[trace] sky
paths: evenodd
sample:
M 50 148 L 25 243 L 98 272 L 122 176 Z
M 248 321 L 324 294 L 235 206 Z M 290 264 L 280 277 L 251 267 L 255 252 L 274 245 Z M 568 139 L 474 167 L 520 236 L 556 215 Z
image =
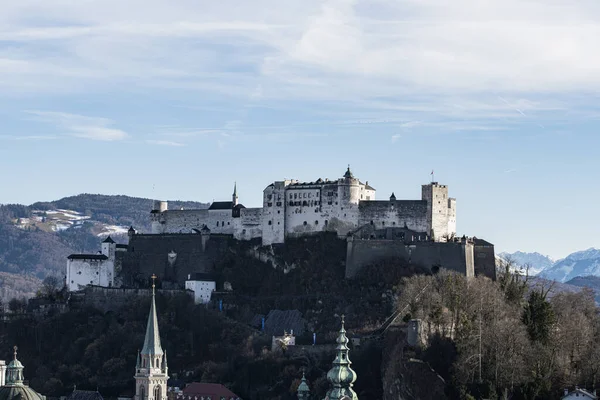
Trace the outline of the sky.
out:
M 600 51 L 600 3 L 596 0 L 321 0 L 187 1 L 129 0 L 43 1 L 22 0 L 3 2 L 0 18 L 0 203 L 34 203 L 81 193 L 123 194 L 150 198 L 207 201 L 229 199 L 235 181 L 242 204 L 259 207 L 263 188 L 273 181 L 289 177 L 305 181 L 341 177 L 349 163 L 355 175 L 377 189 L 377 198 L 417 199 L 432 170 L 436 181 L 449 185 L 450 195 L 457 198 L 457 233 L 485 238 L 495 244 L 497 251 L 536 251 L 558 258 L 577 250 L 600 246 L 600 156 Z

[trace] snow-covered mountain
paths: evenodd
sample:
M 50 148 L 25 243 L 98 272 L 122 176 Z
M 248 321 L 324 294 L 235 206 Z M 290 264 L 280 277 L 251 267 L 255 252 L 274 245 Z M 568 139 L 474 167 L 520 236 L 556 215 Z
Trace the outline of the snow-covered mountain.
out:
M 497 255 L 501 258 L 506 261 L 511 260 L 516 264 L 521 267 L 529 266 L 528 274 L 532 276 L 537 274 L 541 272 L 541 271 L 554 265 L 555 261 L 549 257 L 536 252 L 532 253 L 517 251 L 518 252 L 511 253 L 503 252 Z
M 565 282 L 579 276 L 600 276 L 600 249 L 591 248 L 586 250 L 573 253 L 563 259 L 558 261 L 541 271 L 539 275 L 547 279 L 551 279 L 561 282 Z

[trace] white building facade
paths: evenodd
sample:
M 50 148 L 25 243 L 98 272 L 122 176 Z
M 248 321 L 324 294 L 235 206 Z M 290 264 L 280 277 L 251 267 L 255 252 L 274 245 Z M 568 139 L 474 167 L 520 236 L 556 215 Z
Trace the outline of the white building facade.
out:
M 194 292 L 194 296 L 195 304 L 206 304 L 210 302 L 213 293 L 216 289 L 216 285 L 215 281 L 207 277 L 205 278 L 201 278 L 197 277 L 193 279 L 189 276 L 187 281 L 186 279 L 185 285 L 185 289 L 190 290 Z
M 67 265 L 67 273 L 66 275 L 67 287 L 69 291 L 75 291 L 83 289 L 86 285 L 94 285 L 106 287 L 114 287 L 116 250 L 117 244 L 109 237 L 102 242 L 101 252 L 94 254 L 73 254 L 68 256 Z
M 335 232 L 341 237 L 365 225 L 372 225 L 377 229 L 388 227 L 406 228 L 419 232 L 424 232 L 436 241 L 443 241 L 456 234 L 456 200 L 448 196 L 448 187 L 434 182 L 422 186 L 421 200 L 397 200 L 393 194 L 388 200 L 376 201 L 376 190 L 368 184 L 356 179 L 348 167 L 343 177 L 334 181 L 318 179 L 314 182 L 300 182 L 296 180 L 277 181 L 264 188 L 262 208 L 246 208 L 238 202 L 237 189 L 233 193 L 231 202 L 213 202 L 207 210 L 169 210 L 166 201 L 156 201 L 151 213 L 152 223 L 152 233 L 187 233 L 207 228 L 213 234 L 229 234 L 240 240 L 261 238 L 263 245 L 284 243 L 286 238 L 299 237 L 325 231 Z

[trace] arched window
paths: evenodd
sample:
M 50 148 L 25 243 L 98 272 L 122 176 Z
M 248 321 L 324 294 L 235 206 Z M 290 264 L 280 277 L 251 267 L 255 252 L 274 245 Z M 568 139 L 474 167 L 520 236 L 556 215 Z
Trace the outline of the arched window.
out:
M 161 393 L 161 387 L 160 385 L 156 385 L 154 389 L 154 400 L 162 400 Z
M 139 394 L 140 400 L 146 400 L 145 390 L 144 386 L 140 385 L 139 390 Z

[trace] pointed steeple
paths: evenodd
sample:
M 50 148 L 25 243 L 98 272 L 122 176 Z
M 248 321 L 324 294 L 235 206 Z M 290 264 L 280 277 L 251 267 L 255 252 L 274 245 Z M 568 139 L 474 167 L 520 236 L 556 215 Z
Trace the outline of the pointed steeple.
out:
M 305 374 L 303 371 L 303 376 L 300 384 L 299 385 L 297 390 L 297 394 L 298 400 L 308 400 L 310 397 L 310 390 L 306 380 Z
M 358 400 L 358 397 L 352 388 L 353 384 L 357 377 L 356 373 L 350 368 L 351 362 L 348 357 L 349 349 L 347 345 L 349 341 L 346 335 L 344 324 L 344 317 L 342 314 L 342 325 L 337 339 L 336 354 L 332 367 L 328 373 L 327 378 L 331 385 L 331 389 L 327 393 L 328 400 L 339 400 L 347 396 L 350 400 Z
M 150 307 L 144 344 L 142 351 L 138 353 L 138 357 L 135 376 L 136 384 L 136 393 L 133 400 L 167 400 L 167 382 L 168 378 L 167 357 L 161 346 L 158 324 L 155 300 L 155 282 L 156 276 L 152 274 L 152 297 Z
M 152 275 L 152 294 L 151 305 L 147 325 L 146 333 L 143 348 L 141 352 L 142 355 L 163 355 L 163 351 L 161 346 L 155 301 L 155 282 L 156 276 Z
M 237 185 L 237 182 L 234 182 L 234 190 L 232 196 L 232 207 L 234 207 L 237 205 L 238 205 Z
M 141 368 L 141 357 L 140 352 L 138 349 L 138 354 L 136 364 L 136 370 L 140 368 Z

